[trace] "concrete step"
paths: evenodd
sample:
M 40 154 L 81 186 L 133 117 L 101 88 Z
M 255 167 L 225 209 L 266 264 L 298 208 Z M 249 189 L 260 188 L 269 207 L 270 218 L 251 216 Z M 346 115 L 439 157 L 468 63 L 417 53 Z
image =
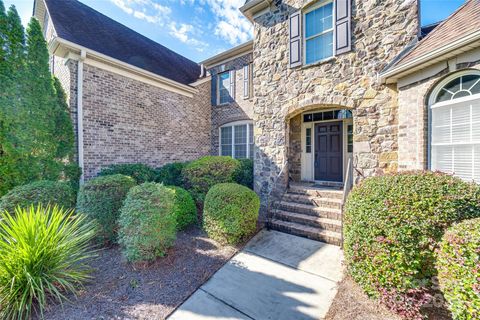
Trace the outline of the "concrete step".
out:
M 321 197 L 302 194 L 290 193 L 287 192 L 283 197 L 284 202 L 285 201 L 311 205 L 319 207 L 338 209 L 342 209 L 342 199 L 327 197 Z
M 320 228 L 298 224 L 293 222 L 289 222 L 276 219 L 272 219 L 269 224 L 270 228 L 276 230 L 299 236 L 335 245 L 340 246 L 342 241 L 341 233 L 324 230 Z
M 323 218 L 302 214 L 278 210 L 274 212 L 274 219 L 306 225 L 319 228 L 330 231 L 341 233 L 342 231 L 342 222 L 338 220 L 333 219 Z
M 298 213 L 314 216 L 316 217 L 332 219 L 342 221 L 342 214 L 341 209 L 328 208 L 318 207 L 313 205 L 303 204 L 298 203 L 294 202 L 284 201 L 283 200 L 274 204 L 274 208 L 280 210 L 289 212 Z
M 343 191 L 338 189 L 332 188 L 319 188 L 308 186 L 300 185 L 296 185 L 292 184 L 287 191 L 287 193 L 294 194 L 306 195 L 315 197 L 335 199 L 343 199 Z

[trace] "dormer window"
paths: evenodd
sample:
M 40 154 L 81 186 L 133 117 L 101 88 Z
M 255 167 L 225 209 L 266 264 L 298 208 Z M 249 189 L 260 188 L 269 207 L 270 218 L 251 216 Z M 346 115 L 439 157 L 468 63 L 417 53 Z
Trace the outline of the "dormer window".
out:
M 333 40 L 334 36 L 333 21 L 333 2 L 321 2 L 309 9 L 304 14 L 304 36 L 305 60 L 306 64 L 312 64 L 324 60 L 333 56 Z

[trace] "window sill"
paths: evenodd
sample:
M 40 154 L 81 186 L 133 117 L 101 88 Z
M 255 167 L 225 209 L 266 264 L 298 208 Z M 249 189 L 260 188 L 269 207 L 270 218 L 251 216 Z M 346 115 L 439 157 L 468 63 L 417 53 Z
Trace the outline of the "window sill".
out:
M 311 68 L 316 67 L 329 63 L 336 61 L 336 56 L 332 56 L 323 60 L 313 63 L 292 68 L 292 69 L 303 70 Z

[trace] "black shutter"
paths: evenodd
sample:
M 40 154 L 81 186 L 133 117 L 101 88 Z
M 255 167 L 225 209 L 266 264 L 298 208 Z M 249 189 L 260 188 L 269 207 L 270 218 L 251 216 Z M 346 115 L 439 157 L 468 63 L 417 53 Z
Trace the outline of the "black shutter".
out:
M 351 0 L 335 0 L 335 37 L 336 41 L 335 46 L 335 51 L 336 55 L 345 53 L 351 51 Z
M 217 74 L 212 72 L 211 77 L 211 104 L 212 106 L 216 106 L 217 104 L 217 80 L 218 76 Z
M 301 28 L 302 24 L 301 21 L 302 15 L 300 10 L 291 14 L 289 18 L 289 61 L 290 67 L 296 67 L 302 65 L 302 38 L 301 34 L 302 34 Z

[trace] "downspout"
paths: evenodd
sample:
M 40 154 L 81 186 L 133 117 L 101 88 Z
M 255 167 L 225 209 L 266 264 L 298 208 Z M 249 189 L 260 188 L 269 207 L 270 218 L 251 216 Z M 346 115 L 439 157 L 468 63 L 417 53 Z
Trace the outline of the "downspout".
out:
M 84 152 L 83 129 L 83 69 L 84 61 L 86 58 L 86 51 L 81 49 L 80 56 L 78 61 L 77 84 L 77 129 L 78 151 L 78 164 L 82 172 L 80 178 L 80 185 L 84 184 Z

